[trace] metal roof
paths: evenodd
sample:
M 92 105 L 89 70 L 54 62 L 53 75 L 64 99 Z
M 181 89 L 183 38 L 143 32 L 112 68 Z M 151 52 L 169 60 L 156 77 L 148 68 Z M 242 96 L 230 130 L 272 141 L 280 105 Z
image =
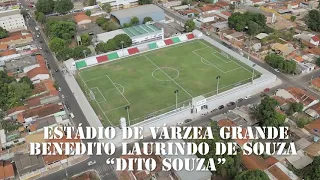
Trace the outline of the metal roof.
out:
M 136 7 L 125 9 L 120 10 L 112 12 L 111 13 L 111 14 L 119 19 L 124 18 L 137 16 L 145 14 L 153 13 L 158 12 L 163 12 L 163 10 L 157 6 L 152 4 L 148 4 L 150 5 L 144 5 Z

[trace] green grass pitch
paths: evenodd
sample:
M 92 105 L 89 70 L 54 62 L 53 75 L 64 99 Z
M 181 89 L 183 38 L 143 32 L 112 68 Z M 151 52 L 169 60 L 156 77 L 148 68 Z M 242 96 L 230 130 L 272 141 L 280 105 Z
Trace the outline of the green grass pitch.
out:
M 172 46 L 129 57 L 81 70 L 76 77 L 82 89 L 85 93 L 90 103 L 105 126 L 116 126 L 120 124 L 119 121 L 120 117 L 127 117 L 126 105 L 130 105 L 129 113 L 131 124 L 137 123 L 149 117 L 158 115 L 169 111 L 175 109 L 175 96 L 174 91 L 179 89 L 178 96 L 179 107 L 190 104 L 192 98 L 201 95 L 208 97 L 216 94 L 216 90 L 217 82 L 216 77 L 220 75 L 219 92 L 225 91 L 241 84 L 249 82 L 252 76 L 252 68 L 229 56 L 227 56 L 217 48 L 202 40 L 194 40 L 185 43 Z M 261 74 L 255 72 L 256 77 Z

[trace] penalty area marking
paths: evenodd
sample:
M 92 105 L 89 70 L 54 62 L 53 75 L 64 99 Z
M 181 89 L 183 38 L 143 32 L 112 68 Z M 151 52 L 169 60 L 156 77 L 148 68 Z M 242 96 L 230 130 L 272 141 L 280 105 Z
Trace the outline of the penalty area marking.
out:
M 170 67 L 158 67 L 160 68 L 156 68 L 152 73 L 152 77 L 157 80 L 160 81 L 171 81 L 177 79 L 180 75 L 179 69 L 178 71 L 177 69 Z M 159 70 L 162 71 L 164 70 L 162 69 L 170 69 L 176 71 L 177 73 L 176 77 L 165 80 L 160 79 L 155 77 L 154 74 L 155 72 Z
M 123 85 L 116 83 L 114 83 L 114 85 L 122 87 L 120 88 L 123 90 L 119 92 L 122 94 L 124 94 L 125 88 L 124 89 Z M 119 88 L 119 90 L 120 90 L 120 89 Z

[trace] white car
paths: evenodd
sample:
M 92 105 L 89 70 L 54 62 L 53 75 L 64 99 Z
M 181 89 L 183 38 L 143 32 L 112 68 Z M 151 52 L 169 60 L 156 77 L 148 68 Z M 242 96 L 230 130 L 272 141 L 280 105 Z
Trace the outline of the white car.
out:
M 274 69 L 276 72 L 280 72 L 278 69 Z
M 182 126 L 183 124 L 183 122 L 179 122 L 178 121 L 177 126 Z
M 38 48 L 41 50 L 44 48 L 40 47 Z
M 60 88 L 59 86 L 58 91 L 61 92 L 61 87 Z
M 64 99 L 66 97 L 63 95 L 60 96 Z
M 39 38 L 41 36 L 37 35 L 36 37 Z
M 90 160 L 87 164 L 89 165 L 87 166 L 91 166 L 97 163 L 96 162 L 95 160 L 91 161 Z
M 251 95 L 247 95 L 244 99 L 246 99 L 246 100 L 251 98 Z

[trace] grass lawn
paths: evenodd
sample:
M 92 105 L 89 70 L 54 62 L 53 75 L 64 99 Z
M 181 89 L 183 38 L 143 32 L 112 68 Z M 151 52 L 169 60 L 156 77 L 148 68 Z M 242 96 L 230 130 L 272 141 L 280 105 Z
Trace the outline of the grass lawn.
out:
M 147 117 L 158 115 L 171 110 L 175 109 L 175 96 L 174 91 L 179 89 L 178 96 L 179 106 L 188 105 L 192 98 L 201 95 L 208 97 L 216 94 L 216 90 L 217 82 L 216 77 L 220 75 L 219 92 L 227 90 L 239 85 L 250 81 L 252 76 L 252 69 L 239 61 L 230 57 L 205 41 L 201 40 L 195 40 L 189 42 L 145 53 L 81 70 L 76 78 L 84 91 L 90 103 L 105 126 L 111 125 L 115 126 L 120 124 L 119 121 L 120 117 L 127 117 L 126 106 L 131 105 L 129 110 L 131 124 L 139 122 L 143 120 Z M 255 72 L 257 78 L 259 73 Z

